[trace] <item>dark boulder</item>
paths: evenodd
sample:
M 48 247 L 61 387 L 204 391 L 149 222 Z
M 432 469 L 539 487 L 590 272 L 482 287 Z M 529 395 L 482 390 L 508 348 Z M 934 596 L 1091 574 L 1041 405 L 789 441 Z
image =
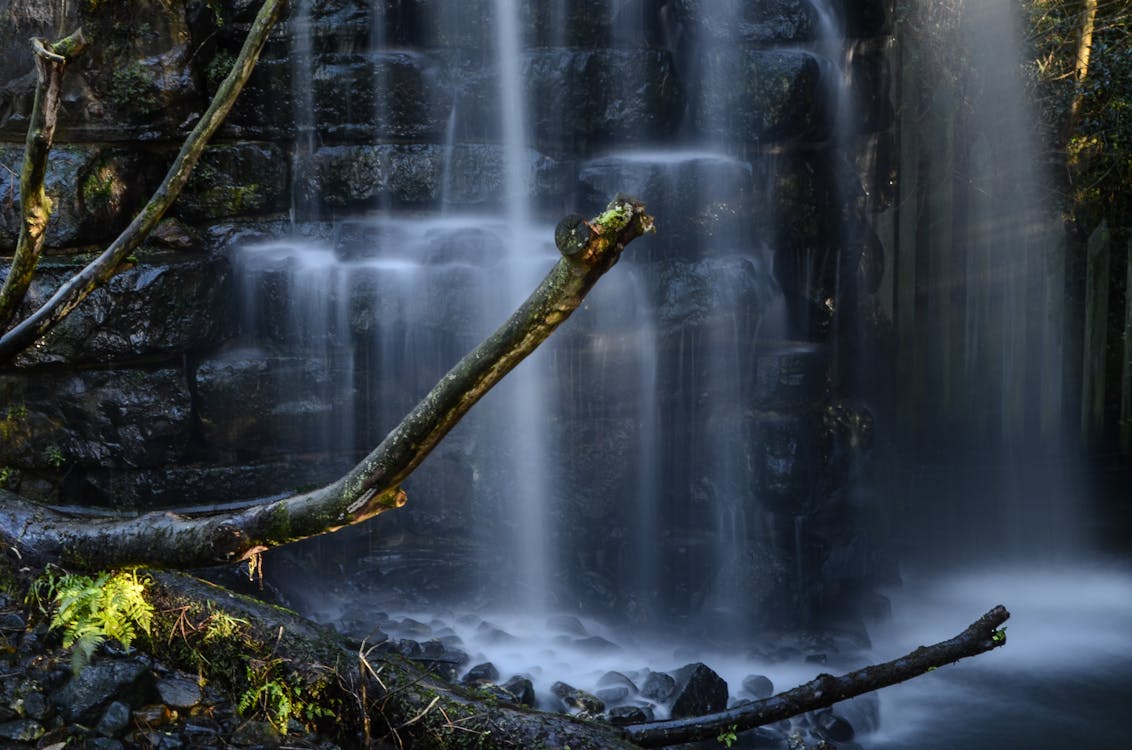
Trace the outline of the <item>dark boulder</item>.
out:
M 728 690 L 726 682 L 717 674 L 702 663 L 694 663 L 685 666 L 676 671 L 673 676 L 676 684 L 675 695 L 671 709 L 671 716 L 675 719 L 709 714 L 726 709 L 728 700 Z

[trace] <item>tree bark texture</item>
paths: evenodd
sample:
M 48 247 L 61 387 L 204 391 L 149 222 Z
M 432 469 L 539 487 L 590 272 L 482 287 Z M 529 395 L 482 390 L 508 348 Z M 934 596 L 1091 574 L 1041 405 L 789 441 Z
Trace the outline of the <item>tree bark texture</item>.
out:
M 615 264 L 630 241 L 653 230 L 653 220 L 639 201 L 618 195 L 603 214 L 589 222 L 594 231 L 581 251 L 560 259 L 529 298 L 498 329 L 457 363 L 383 441 L 345 476 L 321 489 L 229 512 L 196 515 L 156 512 L 133 518 L 77 518 L 0 490 L 0 540 L 5 550 L 34 566 L 54 562 L 71 569 L 95 570 L 142 564 L 162 567 L 191 568 L 238 561 L 272 547 L 363 521 L 406 502 L 400 485 L 470 408 L 545 339 L 576 309 L 600 277 Z
M 625 735 L 629 740 L 642 747 L 656 747 L 712 739 L 727 731 L 740 732 L 807 712 L 831 706 L 837 702 L 914 678 L 963 658 L 980 654 L 1006 644 L 1005 630 L 998 627 L 1009 618 L 1009 612 L 1001 605 L 992 609 L 955 637 L 914 651 L 897 659 L 838 676 L 822 674 L 805 684 L 766 699 L 706 716 L 635 725 L 625 728 Z
M 188 136 L 167 174 L 148 202 L 125 229 L 97 258 L 67 281 L 36 311 L 0 337 L 0 363 L 8 362 L 54 327 L 94 290 L 112 277 L 124 259 L 138 248 L 182 191 L 209 140 L 222 123 L 251 74 L 262 50 L 287 0 L 265 0 L 250 29 L 241 51 L 228 75 L 220 85 L 209 106 Z M 37 152 L 38 170 L 46 169 L 47 149 Z M 26 208 L 28 199 L 21 184 L 21 198 Z M 47 215 L 45 211 L 42 220 L 45 226 Z
M 20 175 L 21 217 L 20 231 L 10 270 L 0 291 L 0 332 L 7 327 L 26 294 L 42 251 L 52 203 L 44 188 L 49 153 L 52 147 L 57 120 L 63 76 L 67 63 L 81 52 L 87 43 L 80 28 L 70 36 L 53 43 L 37 38 L 32 40 L 37 77 L 33 107 L 26 139 L 25 153 Z

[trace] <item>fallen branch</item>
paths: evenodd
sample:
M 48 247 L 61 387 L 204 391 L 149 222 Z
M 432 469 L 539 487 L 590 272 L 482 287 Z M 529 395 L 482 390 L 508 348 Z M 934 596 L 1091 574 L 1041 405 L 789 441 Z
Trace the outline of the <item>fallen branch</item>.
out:
M 640 202 L 619 195 L 602 214 L 589 222 L 583 246 L 558 261 L 539 286 L 502 326 L 458 362 L 384 440 L 347 475 L 320 489 L 239 510 L 195 516 L 160 511 L 132 518 L 77 518 L 0 490 L 0 542 L 31 566 L 53 562 L 71 569 L 99 570 L 139 564 L 163 567 L 190 568 L 230 562 L 254 556 L 265 549 L 359 523 L 406 502 L 400 484 L 482 396 L 537 347 L 579 306 L 599 278 L 616 263 L 628 242 L 653 230 L 653 220 Z
M 838 676 L 822 674 L 805 684 L 766 699 L 705 716 L 634 725 L 624 728 L 625 738 L 642 747 L 658 747 L 712 739 L 726 731 L 740 732 L 832 705 L 838 702 L 923 675 L 937 668 L 1002 646 L 1006 641 L 1005 631 L 998 628 L 1009 618 L 1009 612 L 999 604 L 955 637 L 927 647 L 921 647 L 900 658 Z

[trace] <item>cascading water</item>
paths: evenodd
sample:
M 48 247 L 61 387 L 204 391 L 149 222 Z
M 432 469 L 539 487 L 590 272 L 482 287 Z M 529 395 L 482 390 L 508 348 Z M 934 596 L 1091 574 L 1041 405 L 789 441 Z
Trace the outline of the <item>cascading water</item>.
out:
M 895 618 L 880 629 L 885 643 L 915 644 L 940 622 L 956 623 L 955 614 L 1003 603 L 1013 612 L 1005 650 L 949 669 L 937 683 L 911 684 L 881 693 L 885 715 L 899 717 L 872 739 L 876 747 L 1059 748 L 1068 744 L 1097 749 L 1122 746 L 1128 735 L 1126 721 L 1111 697 L 1132 690 L 1128 635 L 1132 630 L 1132 582 L 1126 561 L 1093 560 L 1082 522 L 1093 510 L 1086 487 L 1077 478 L 1065 378 L 1065 278 L 1065 246 L 1043 168 L 1036 119 L 1021 76 L 1019 4 L 1004 0 L 949 5 L 918 3 L 910 19 L 928 22 L 905 35 L 911 48 L 902 55 L 907 118 L 902 124 L 902 194 L 894 216 L 895 277 L 893 309 L 900 360 L 899 383 L 874 370 L 872 376 L 889 395 L 878 432 L 891 434 L 884 493 L 908 509 L 897 534 L 910 548 L 904 553 L 905 585 L 893 594 Z M 945 48 L 948 65 L 932 63 Z
M 821 3 L 628 4 L 598 1 L 533 5 L 497 0 L 474 6 L 452 0 L 399 17 L 397 34 L 370 32 L 371 50 L 314 54 L 315 84 L 336 92 L 339 79 L 366 83 L 358 98 L 378 103 L 360 125 L 314 124 L 325 140 L 317 145 L 303 189 L 322 181 L 325 224 L 298 227 L 294 238 L 247 243 L 240 271 L 259 294 L 261 313 L 248 327 L 260 347 L 301 349 L 337 374 L 310 411 L 328 414 L 302 450 L 360 451 L 375 443 L 461 354 L 499 323 L 554 261 L 553 222 L 569 211 L 597 212 L 619 190 L 642 197 L 659 220 L 660 235 L 636 244 L 556 337 L 491 393 L 409 480 L 410 507 L 389 516 L 372 535 L 346 531 L 332 561 L 355 573 L 335 598 L 324 584 L 315 599 L 291 589 L 306 609 L 362 633 L 378 624 L 388 632 L 445 637 L 450 626 L 425 619 L 373 623 L 375 609 L 476 612 L 464 641 L 503 666 L 540 675 L 558 658 L 571 663 L 551 679 L 591 679 L 595 650 L 670 666 L 672 638 L 706 658 L 719 642 L 748 644 L 757 626 L 806 624 L 837 613 L 837 604 L 869 584 L 871 537 L 859 529 L 860 499 L 847 489 L 864 421 L 831 385 L 850 389 L 853 379 L 830 378 L 831 321 L 857 321 L 839 308 L 847 298 L 838 251 L 860 242 L 842 231 L 861 224 L 853 195 L 840 187 L 850 176 L 846 61 L 830 8 Z M 669 649 L 616 652 L 626 626 L 668 639 Z M 603 630 L 593 622 L 546 621 L 551 609 L 619 623 L 621 630 Z M 714 652 L 734 686 L 755 667 Z M 545 654 L 549 628 L 559 649 L 576 648 L 587 658 Z M 370 23 L 390 23 L 391 5 L 376 3 Z M 422 82 L 413 100 L 407 80 Z

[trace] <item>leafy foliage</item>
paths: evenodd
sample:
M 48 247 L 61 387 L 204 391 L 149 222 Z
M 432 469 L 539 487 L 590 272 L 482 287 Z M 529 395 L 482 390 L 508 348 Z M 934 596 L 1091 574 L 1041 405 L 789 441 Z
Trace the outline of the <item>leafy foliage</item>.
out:
M 264 716 L 284 734 L 288 732 L 288 725 L 292 719 L 308 722 L 313 722 L 319 718 L 333 716 L 333 712 L 313 701 L 305 693 L 303 687 L 294 680 L 280 675 L 278 669 L 282 662 L 279 658 L 264 659 L 249 659 L 246 671 L 249 688 L 240 696 L 237 706 L 238 714 L 258 713 Z
M 146 581 L 131 570 L 100 574 L 96 577 L 65 573 L 61 574 L 50 568 L 32 584 L 29 597 L 46 614 L 51 615 L 50 628 L 62 630 L 64 648 L 72 648 L 72 667 L 76 673 L 89 663 L 97 647 L 109 638 L 117 642 L 127 650 L 140 633 L 149 636 L 154 610 L 145 597 Z

